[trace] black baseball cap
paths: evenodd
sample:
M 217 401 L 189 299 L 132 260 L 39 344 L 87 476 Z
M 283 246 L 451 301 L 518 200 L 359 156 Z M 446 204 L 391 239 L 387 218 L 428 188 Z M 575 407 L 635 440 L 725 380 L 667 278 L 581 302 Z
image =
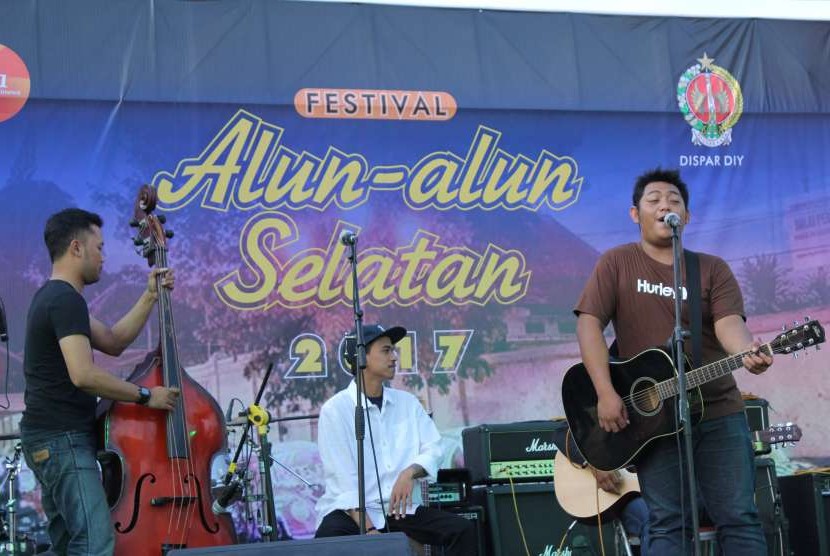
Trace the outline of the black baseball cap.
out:
M 385 328 L 379 324 L 363 325 L 363 330 L 364 342 L 367 350 L 372 342 L 382 337 L 388 337 L 394 345 L 406 336 L 407 331 L 404 327 L 396 326 Z M 353 361 L 356 356 L 357 339 L 354 327 L 351 331 L 346 334 L 344 340 L 341 344 L 340 357 L 347 369 L 354 373 L 354 365 Z

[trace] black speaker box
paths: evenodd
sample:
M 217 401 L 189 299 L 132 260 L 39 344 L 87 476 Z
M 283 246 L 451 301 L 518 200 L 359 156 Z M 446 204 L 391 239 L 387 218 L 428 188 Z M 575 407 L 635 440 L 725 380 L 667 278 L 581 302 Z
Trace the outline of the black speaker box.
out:
M 755 479 L 755 497 L 768 548 L 767 552 L 768 556 L 790 556 L 789 533 L 789 524 L 784 513 L 774 461 L 767 458 L 755 458 L 755 465 L 756 472 Z
M 376 535 L 361 535 L 275 542 L 240 545 L 173 550 L 168 552 L 168 556 L 268 556 L 272 555 L 283 556 L 383 556 L 394 555 L 415 556 L 408 539 L 402 532 Z
M 486 520 L 489 531 L 488 554 L 495 556 L 514 556 L 527 554 L 521 537 L 527 541 L 527 549 L 531 555 L 555 554 L 569 527 L 574 521 L 559 505 L 555 497 L 553 483 L 519 483 L 511 491 L 511 485 L 473 486 L 473 500 L 486 508 Z M 577 523 L 567 536 L 562 553 L 574 556 L 598 556 L 602 553 L 598 533 L 599 529 L 595 526 Z M 614 554 L 614 539 L 613 528 L 610 523 L 603 525 L 603 538 L 606 554 Z
M 791 547 L 795 556 L 830 556 L 830 474 L 817 473 L 780 477 L 779 482 L 784 511 L 790 524 Z
M 743 400 L 745 405 L 744 409 L 750 431 L 766 431 L 770 426 L 768 412 L 769 403 L 766 399 L 759 398 Z
M 431 504 L 430 507 L 438 507 L 442 510 L 465 518 L 474 522 L 476 531 L 478 556 L 486 556 L 487 552 L 486 536 L 487 528 L 485 517 L 485 511 L 483 507 L 478 505 L 470 505 L 450 506 Z M 436 546 L 431 546 L 431 556 L 443 556 L 445 552 L 442 547 Z

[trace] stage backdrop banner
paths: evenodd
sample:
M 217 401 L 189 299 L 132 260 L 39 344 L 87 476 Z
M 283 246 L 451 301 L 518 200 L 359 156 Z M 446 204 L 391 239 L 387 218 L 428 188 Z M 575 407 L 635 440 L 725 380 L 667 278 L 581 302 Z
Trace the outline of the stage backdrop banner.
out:
M 267 363 L 276 363 L 263 403 L 275 418 L 317 414 L 322 403 L 351 380 L 337 356 L 344 333 L 353 326 L 351 275 L 342 233 L 357 234 L 359 292 L 367 322 L 406 326 L 395 384 L 422 398 L 446 438 L 445 466 L 461 463 L 460 430 L 472 424 L 552 418 L 563 414 L 559 390 L 563 373 L 579 359 L 572 308 L 600 252 L 640 237 L 628 214 L 635 176 L 657 166 L 680 169 L 690 189 L 691 221 L 685 233 L 687 247 L 719 255 L 728 262 L 742 285 L 749 327 L 764 342 L 803 316 L 830 320 L 830 72 L 830 24 L 819 22 L 661 18 L 473 11 L 268 1 L 148 3 L 136 0 L 65 3 L 33 0 L 0 5 L 0 254 L 0 293 L 8 316 L 10 365 L 5 371 L 11 402 L 4 427 L 12 431 L 22 408 L 22 354 L 27 306 L 50 270 L 41 232 L 47 216 L 67 206 L 80 206 L 103 214 L 106 260 L 102 281 L 84 290 L 92 314 L 112 324 L 130 307 L 146 283 L 147 265 L 135 252 L 128 225 L 139 186 L 152 183 L 171 231 L 169 259 L 177 277 L 173 300 L 182 363 L 232 414 L 252 402 Z M 827 457 L 828 358 L 820 351 L 796 360 L 784 356 L 762 377 L 736 371 L 740 388 L 766 398 L 773 409 L 771 421 L 795 421 L 805 433 L 793 457 Z M 278 458 L 313 483 L 321 483 L 315 419 L 274 423 L 271 432 Z M 279 511 L 289 535 L 311 535 L 318 488 L 309 488 L 278 466 L 274 471 Z M 124 357 L 95 359 L 124 377 L 158 341 L 154 319 Z M 31 481 L 23 504 L 39 508 Z M 235 447 L 240 431 L 232 426 L 228 442 Z M 643 284 L 659 292 L 671 284 Z

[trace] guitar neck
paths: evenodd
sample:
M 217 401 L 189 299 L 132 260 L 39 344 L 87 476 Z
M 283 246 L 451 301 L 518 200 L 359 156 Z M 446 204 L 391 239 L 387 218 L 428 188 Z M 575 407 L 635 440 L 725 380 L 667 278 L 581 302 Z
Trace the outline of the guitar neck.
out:
M 686 372 L 687 387 L 688 391 L 727 375 L 739 368 L 743 367 L 743 358 L 751 352 L 746 351 L 741 353 L 734 355 L 700 367 L 696 369 Z M 660 395 L 660 399 L 664 400 L 677 395 L 679 392 L 679 382 L 677 377 L 658 383 L 657 388 Z M 772 349 L 771 344 L 764 344 L 760 346 L 760 350 L 768 355 L 772 355 Z

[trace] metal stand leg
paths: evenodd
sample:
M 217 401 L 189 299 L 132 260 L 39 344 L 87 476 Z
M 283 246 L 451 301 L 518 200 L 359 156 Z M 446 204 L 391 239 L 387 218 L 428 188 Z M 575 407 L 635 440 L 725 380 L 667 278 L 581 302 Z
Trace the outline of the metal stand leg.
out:
M 634 556 L 629 541 L 628 536 L 623 526 L 621 521 L 617 519 L 614 521 L 615 537 L 617 546 L 616 553 L 620 554 L 619 545 L 623 547 L 626 556 Z
M 4 547 L 4 554 L 15 555 L 21 553 L 17 533 L 17 502 L 15 490 L 16 479 L 21 467 L 21 459 L 22 445 L 19 441 L 15 446 L 14 453 L 12 458 L 6 458 L 5 465 L 7 472 L 7 481 L 8 493 L 7 497 L 6 508 L 8 519 L 8 540 Z

